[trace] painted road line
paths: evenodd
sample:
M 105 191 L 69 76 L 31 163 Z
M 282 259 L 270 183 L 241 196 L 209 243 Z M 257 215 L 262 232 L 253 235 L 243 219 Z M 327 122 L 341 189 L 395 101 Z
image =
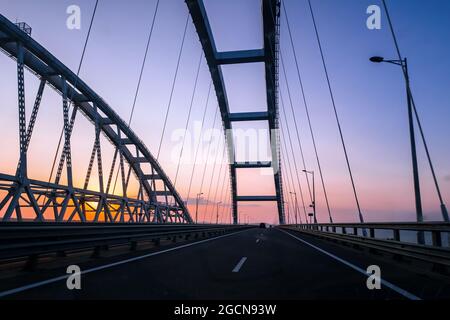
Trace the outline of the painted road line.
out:
M 81 274 L 83 275 L 102 270 L 114 267 L 141 260 L 154 256 L 178 250 L 216 240 L 238 234 L 249 230 L 248 229 L 229 234 L 207 239 L 171 248 L 155 252 L 132 258 L 96 267 L 82 271 Z M 35 288 L 60 281 L 65 280 L 71 275 L 69 274 L 53 278 L 23 286 L 13 289 L 0 292 L 0 298 L 8 296 L 22 292 Z
M 260 239 L 258 239 L 257 238 L 256 243 L 259 243 L 260 241 Z
M 238 273 L 247 259 L 247 257 L 242 257 L 241 259 L 232 271 L 234 273 Z
M 335 255 L 316 246 L 290 233 L 283 230 L 277 229 L 281 232 L 286 234 L 307 245 L 311 247 L 341 263 L 361 273 L 367 277 L 367 272 L 361 268 Z M 380 278 L 382 284 L 390 289 L 403 296 L 411 300 L 423 300 L 415 295 L 395 285 L 390 282 Z

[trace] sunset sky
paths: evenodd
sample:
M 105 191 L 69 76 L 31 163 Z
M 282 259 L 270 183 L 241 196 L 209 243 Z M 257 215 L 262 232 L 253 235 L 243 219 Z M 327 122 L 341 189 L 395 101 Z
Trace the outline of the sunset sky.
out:
M 384 11 L 381 30 L 370 30 L 366 27 L 367 7 L 373 4 L 381 6 L 380 0 L 312 0 L 345 137 L 363 213 L 367 221 L 406 221 L 415 219 L 414 200 L 405 90 L 401 69 L 389 64 L 373 64 L 367 59 L 375 55 L 397 58 Z M 412 88 L 445 201 L 450 205 L 450 59 L 450 2 L 443 0 L 388 0 L 402 53 L 408 58 Z M 105 100 L 124 120 L 128 121 L 156 0 L 100 0 L 80 77 Z M 285 0 L 317 141 L 334 221 L 356 221 L 357 213 L 307 2 L 303 0 Z M 156 157 L 185 23 L 189 11 L 183 0 L 161 0 L 149 53 L 131 127 Z M 26 21 L 33 29 L 32 36 L 73 71 L 77 70 L 95 0 L 0 0 L 0 13 L 12 21 Z M 262 48 L 261 0 L 204 0 L 216 43 L 219 51 Z M 160 158 L 163 167 L 173 182 L 176 174 L 179 143 L 176 139 L 185 126 L 199 60 L 202 50 L 194 26 L 190 19 Z M 1 114 L 0 119 L 0 172 L 14 174 L 18 156 L 17 86 L 15 62 L 2 53 L 0 59 Z M 61 98 L 51 89 L 47 87 L 30 149 L 30 176 L 47 181 L 62 124 Z M 223 68 L 231 112 L 260 111 L 266 108 L 264 64 L 229 65 Z M 200 207 L 200 220 L 208 222 L 215 213 L 214 194 L 226 182 L 225 189 L 229 189 L 229 179 L 218 179 L 219 172 L 229 172 L 224 164 L 214 164 L 215 153 L 222 159 L 221 147 L 210 152 L 203 187 L 200 192 L 204 164 L 197 165 L 188 203 L 192 216 L 195 210 L 195 194 L 206 193 Z M 308 170 L 317 169 L 285 20 L 281 17 L 281 50 L 284 60 Z M 94 129 L 86 119 L 79 116 L 72 143 L 76 184 L 82 184 L 94 137 Z M 418 138 L 420 173 L 425 220 L 441 220 L 439 204 L 423 148 Z M 257 169 L 238 172 L 238 194 L 243 195 L 271 195 L 275 192 L 272 176 Z M 206 63 L 203 58 L 188 132 L 193 134 L 201 122 L 211 79 Z M 249 221 L 277 223 L 276 203 L 242 203 L 239 207 L 240 216 L 249 216 Z M 186 156 L 194 153 L 194 142 L 186 148 L 176 187 L 184 199 L 187 195 L 193 164 Z M 66 7 L 75 4 L 81 7 L 82 30 L 69 30 L 66 26 Z M 281 74 L 280 88 L 295 149 L 298 148 L 285 80 Z M 27 71 L 26 80 L 27 118 L 30 113 L 39 81 Z M 211 92 L 204 127 L 211 130 L 218 105 L 215 93 Z M 319 222 L 327 222 L 327 214 L 322 191 L 317 175 L 317 212 Z M 105 168 L 110 166 L 113 148 L 104 147 Z M 235 126 L 242 129 L 268 127 L 263 123 L 246 123 Z M 303 169 L 299 151 L 292 155 L 289 151 L 290 162 L 295 155 L 299 171 Z M 285 201 L 289 200 L 289 178 L 284 175 Z M 309 201 L 304 176 L 300 174 L 305 200 Z M 216 197 L 216 201 L 231 202 L 224 189 L 222 198 Z M 226 207 L 224 221 L 229 221 L 230 209 Z M 220 115 L 216 122 L 216 128 L 221 129 Z M 246 158 L 238 153 L 239 160 L 255 160 Z M 281 124 L 287 128 L 284 116 Z

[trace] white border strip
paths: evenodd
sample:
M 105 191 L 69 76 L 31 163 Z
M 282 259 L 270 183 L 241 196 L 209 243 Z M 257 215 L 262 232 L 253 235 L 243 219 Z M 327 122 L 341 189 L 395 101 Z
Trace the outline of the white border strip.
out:
M 102 270 L 118 266 L 132 262 L 137 261 L 154 256 L 169 252 L 178 250 L 196 245 L 227 237 L 241 233 L 250 230 L 248 229 L 244 230 L 225 235 L 220 236 L 199 241 L 155 252 L 132 258 L 115 262 L 109 264 L 96 267 L 82 271 L 81 274 L 88 274 L 93 272 Z M 15 294 L 35 288 L 67 279 L 70 275 L 68 274 L 38 282 L 27 285 L 6 291 L 0 292 L 0 298 L 1 298 Z
M 286 234 L 307 245 L 334 259 L 355 270 L 367 276 L 367 272 L 355 265 L 341 258 L 337 257 L 337 256 L 322 249 L 286 231 L 280 229 L 276 229 L 281 232 Z M 403 296 L 411 300 L 423 300 L 415 295 L 393 284 L 386 280 L 380 279 L 382 284 L 390 289 Z

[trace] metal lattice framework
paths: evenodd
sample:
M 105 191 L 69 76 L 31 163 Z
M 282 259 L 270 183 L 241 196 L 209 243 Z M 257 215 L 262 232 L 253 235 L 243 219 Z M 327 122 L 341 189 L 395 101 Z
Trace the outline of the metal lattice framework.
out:
M 264 38 L 264 48 L 250 50 L 218 52 L 215 43 L 213 35 L 204 5 L 203 0 L 185 0 L 190 12 L 207 60 L 217 96 L 227 140 L 230 162 L 230 171 L 233 207 L 233 215 L 234 223 L 238 223 L 238 202 L 249 201 L 277 201 L 279 220 L 282 225 L 285 221 L 284 214 L 283 195 L 279 144 L 278 119 L 278 65 L 280 0 L 262 0 L 262 14 Z M 221 66 L 229 64 L 242 64 L 259 62 L 265 64 L 267 103 L 267 112 L 260 112 L 230 113 L 229 105 Z M 234 143 L 231 131 L 233 122 L 242 122 L 245 121 L 268 121 L 269 125 L 272 151 L 272 162 L 255 161 L 242 163 L 236 162 L 234 156 Z M 236 173 L 237 169 L 264 168 L 274 168 L 274 179 L 276 194 L 267 196 L 238 196 Z
M 0 174 L 0 219 L 4 221 L 24 220 L 22 210 L 26 208 L 34 213 L 36 221 L 49 221 L 68 222 L 72 221 L 158 223 L 172 222 L 185 223 L 193 223 L 184 203 L 160 165 L 131 129 L 113 110 L 105 101 L 76 75 L 19 27 L 0 15 L 0 47 L 4 53 L 17 61 L 20 155 L 16 175 Z M 28 179 L 27 168 L 27 153 L 44 91 L 48 85 L 61 95 L 64 120 L 63 145 L 57 164 L 56 178 L 49 182 Z M 83 189 L 73 185 L 71 139 L 76 116 L 80 113 L 95 126 L 93 147 Z M 26 123 L 24 68 L 29 70 L 41 80 L 28 125 Z M 104 135 L 115 150 L 109 175 L 103 175 L 101 135 Z M 88 190 L 95 162 L 97 162 L 99 187 L 98 191 Z M 132 172 L 139 184 L 137 196 L 128 197 L 127 192 Z M 117 168 L 122 190 L 120 196 L 111 192 L 115 167 Z M 61 178 L 64 173 L 67 177 L 67 183 L 63 183 Z

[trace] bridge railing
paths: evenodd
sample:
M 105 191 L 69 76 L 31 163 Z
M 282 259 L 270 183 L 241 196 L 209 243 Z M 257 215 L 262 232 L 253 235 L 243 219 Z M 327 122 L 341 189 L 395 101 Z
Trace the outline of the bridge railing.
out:
M 19 260 L 28 259 L 28 265 L 30 266 L 36 263 L 39 256 L 51 254 L 59 254 L 64 256 L 68 253 L 90 250 L 94 250 L 93 254 L 98 255 L 100 251 L 119 246 L 128 246 L 132 251 L 142 244 L 151 243 L 158 245 L 163 241 L 177 242 L 181 240 L 191 240 L 210 237 L 252 228 L 254 226 L 244 225 L 205 225 L 183 224 L 142 224 L 118 223 L 114 224 L 84 223 L 64 223 L 9 222 L 0 224 L 0 263 Z
M 450 223 L 431 222 L 425 223 L 351 223 L 317 224 L 288 225 L 302 230 L 314 232 L 314 231 L 347 235 L 352 235 L 367 238 L 409 243 L 418 244 L 417 235 L 423 233 L 425 242 L 423 244 L 437 247 L 450 246 L 449 240 L 450 232 Z
M 288 225 L 281 226 L 281 228 L 310 235 L 360 249 L 368 249 L 372 252 L 387 254 L 396 257 L 402 257 L 403 260 L 424 262 L 428 265 L 431 264 L 433 270 L 444 271 L 444 273 L 450 273 L 450 223 L 432 222 L 425 223 L 350 223 L 316 224 Z

